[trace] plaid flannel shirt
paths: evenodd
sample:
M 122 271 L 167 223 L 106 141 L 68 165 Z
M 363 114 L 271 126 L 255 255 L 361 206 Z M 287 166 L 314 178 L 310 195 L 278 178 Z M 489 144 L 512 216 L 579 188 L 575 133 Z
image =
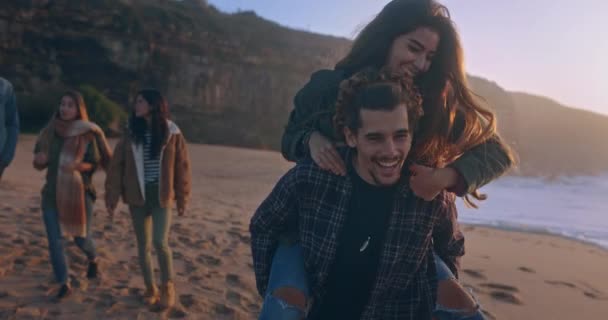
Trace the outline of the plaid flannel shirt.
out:
M 458 228 L 456 220 L 455 195 L 444 191 L 430 203 L 415 196 L 407 183 L 409 177 L 403 175 L 396 195 L 374 285 L 361 319 L 430 319 L 436 297 L 436 277 L 432 253 L 433 247 L 454 272 L 458 265 L 458 258 L 464 254 L 464 239 Z M 271 193 L 262 203 L 253 216 L 250 225 L 252 254 L 258 292 L 263 296 L 266 290 L 273 256 L 281 234 L 296 232 L 303 250 L 313 301 L 319 302 L 323 297 L 328 274 L 336 255 L 338 235 L 343 227 L 349 207 L 352 183 L 349 177 L 337 176 L 320 168 L 309 158 L 300 162 L 280 179 Z

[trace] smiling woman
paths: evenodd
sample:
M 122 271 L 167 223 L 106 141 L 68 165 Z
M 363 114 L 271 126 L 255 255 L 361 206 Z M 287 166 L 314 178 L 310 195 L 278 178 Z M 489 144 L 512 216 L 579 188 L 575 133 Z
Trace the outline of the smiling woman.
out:
M 399 74 L 405 74 L 412 80 L 419 75 L 428 71 L 437 49 L 439 42 L 439 35 L 433 29 L 426 27 L 416 29 L 416 30 L 410 33 L 399 36 L 395 39 L 391 47 L 386 65 L 387 68 Z
M 484 199 L 476 190 L 505 172 L 514 162 L 514 157 L 509 149 L 496 134 L 494 114 L 476 101 L 467 85 L 460 40 L 449 17 L 447 8 L 434 1 L 401 0 L 390 2 L 361 32 L 355 40 L 349 53 L 337 63 L 334 70 L 322 70 L 313 74 L 309 83 L 298 92 L 293 100 L 295 105 L 282 138 L 282 152 L 286 159 L 294 161 L 310 156 L 322 168 L 341 175 L 345 175 L 345 167 L 335 150 L 335 146 L 343 142 L 335 133 L 332 120 L 335 110 L 334 104 L 340 82 L 365 68 L 388 69 L 390 73 L 397 75 L 402 74 L 418 87 L 423 98 L 424 114 L 415 134 L 412 147 L 417 157 L 416 162 L 425 166 L 439 168 L 435 170 L 417 170 L 421 179 L 413 179 L 412 187 L 418 195 L 426 199 L 432 199 L 441 189 L 451 189 L 461 196 L 471 195 L 479 199 Z

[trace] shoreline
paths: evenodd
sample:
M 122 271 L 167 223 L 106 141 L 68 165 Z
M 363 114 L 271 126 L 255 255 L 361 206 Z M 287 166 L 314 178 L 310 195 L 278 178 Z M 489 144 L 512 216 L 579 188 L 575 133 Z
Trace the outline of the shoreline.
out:
M 593 247 L 602 251 L 608 253 L 608 248 L 601 245 L 592 241 L 588 240 L 581 239 L 562 234 L 555 233 L 548 230 L 544 230 L 543 227 L 520 227 L 505 225 L 493 225 L 481 223 L 477 223 L 461 222 L 462 229 L 466 229 L 468 227 L 475 227 L 510 232 L 535 235 L 554 237 L 559 239 L 571 241 L 584 245 L 588 246 Z

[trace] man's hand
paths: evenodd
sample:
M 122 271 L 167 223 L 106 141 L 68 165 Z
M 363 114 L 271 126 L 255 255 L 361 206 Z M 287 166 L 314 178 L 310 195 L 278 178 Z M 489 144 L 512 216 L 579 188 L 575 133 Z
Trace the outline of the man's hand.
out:
M 43 152 L 37 152 L 34 158 L 34 162 L 37 166 L 41 166 L 41 167 L 47 164 L 48 160 L 48 156 Z

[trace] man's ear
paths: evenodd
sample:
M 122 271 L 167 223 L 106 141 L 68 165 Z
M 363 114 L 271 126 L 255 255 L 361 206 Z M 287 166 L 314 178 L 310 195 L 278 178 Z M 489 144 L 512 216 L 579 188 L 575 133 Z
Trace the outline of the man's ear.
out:
M 352 148 L 356 148 L 357 144 L 357 138 L 356 133 L 350 130 L 350 128 L 344 126 L 343 131 L 347 145 Z

